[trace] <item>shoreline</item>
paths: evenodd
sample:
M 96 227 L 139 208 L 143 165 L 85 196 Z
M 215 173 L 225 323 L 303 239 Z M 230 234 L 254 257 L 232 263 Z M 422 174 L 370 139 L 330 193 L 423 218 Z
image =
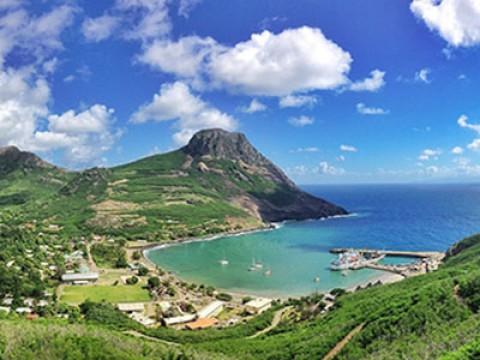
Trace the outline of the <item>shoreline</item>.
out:
M 276 230 L 289 223 L 296 223 L 314 221 L 322 221 L 345 218 L 360 216 L 358 213 L 350 213 L 352 214 L 330 216 L 315 219 L 291 220 L 286 220 L 279 222 L 273 222 L 263 226 L 254 228 L 216 234 L 198 238 L 184 238 L 162 243 L 153 243 L 140 247 L 143 259 L 151 270 L 155 270 L 160 266 L 152 261 L 148 256 L 149 251 L 166 249 L 173 246 L 177 246 L 191 243 L 211 241 L 227 238 L 262 232 Z M 253 292 L 238 290 L 232 290 L 221 288 L 216 289 L 221 292 L 226 292 L 238 299 L 245 297 L 266 297 L 284 300 L 291 298 L 299 298 L 303 296 L 307 296 L 315 292 L 311 292 L 304 294 L 294 294 L 290 295 L 284 294 L 256 294 Z M 400 281 L 404 278 L 400 275 L 395 274 L 385 271 L 377 270 L 383 273 L 368 279 L 366 279 L 353 286 L 343 288 L 349 292 L 354 292 L 358 286 L 365 286 L 370 283 L 374 283 L 381 281 L 382 285 Z M 178 281 L 185 281 L 175 272 L 164 269 L 167 273 Z M 326 294 L 334 288 L 325 291 Z

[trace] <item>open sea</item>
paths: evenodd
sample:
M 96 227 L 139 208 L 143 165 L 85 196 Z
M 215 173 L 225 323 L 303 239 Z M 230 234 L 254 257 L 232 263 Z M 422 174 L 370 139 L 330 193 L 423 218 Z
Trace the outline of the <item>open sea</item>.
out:
M 218 238 L 214 240 L 188 243 L 148 251 L 147 256 L 151 261 L 168 270 L 173 272 L 186 281 L 210 285 L 230 291 L 267 296 L 280 296 L 284 297 L 304 295 L 316 291 L 324 291 L 337 287 L 350 287 L 376 279 L 381 272 L 367 269 L 349 272 L 347 276 L 329 270 L 329 263 L 337 257 L 328 252 L 332 247 L 363 247 L 394 250 L 443 251 L 456 241 L 480 231 L 480 184 L 456 184 L 440 185 L 417 185 L 366 185 L 306 186 L 302 188 L 313 194 L 345 207 L 353 215 L 349 217 L 284 223 L 279 229 L 235 236 Z M 262 262 L 264 270 L 251 272 L 248 271 L 253 261 Z M 403 262 L 411 260 L 386 257 L 385 262 Z M 230 264 L 221 266 L 220 259 L 227 259 Z M 265 276 L 264 271 L 271 270 L 271 276 Z M 320 282 L 313 282 L 316 277 L 320 278 Z

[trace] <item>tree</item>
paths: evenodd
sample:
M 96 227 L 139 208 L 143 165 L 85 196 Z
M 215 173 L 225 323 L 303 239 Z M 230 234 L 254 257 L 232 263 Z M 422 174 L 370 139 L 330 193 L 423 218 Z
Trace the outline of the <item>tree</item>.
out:
M 160 279 L 157 277 L 150 277 L 147 282 L 147 284 L 148 288 L 152 289 L 159 288 L 161 284 Z
M 149 271 L 145 266 L 141 266 L 140 268 L 139 266 L 138 272 L 138 276 L 146 276 L 149 272 Z
M 126 280 L 126 284 L 129 285 L 134 285 L 138 283 L 139 281 L 138 277 L 134 276 L 131 277 Z
M 141 259 L 141 253 L 137 250 L 138 251 L 134 251 L 132 255 L 132 259 L 134 260 L 138 260 L 137 261 Z

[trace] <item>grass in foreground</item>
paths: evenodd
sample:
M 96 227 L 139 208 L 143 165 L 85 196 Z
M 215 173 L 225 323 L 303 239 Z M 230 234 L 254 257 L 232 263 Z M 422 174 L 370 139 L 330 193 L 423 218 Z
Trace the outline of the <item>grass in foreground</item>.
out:
M 150 301 L 150 297 L 148 291 L 142 288 L 141 285 L 122 285 L 112 286 L 90 285 L 88 286 L 68 286 L 64 288 L 61 297 L 61 302 L 73 305 L 77 305 L 82 303 L 88 299 L 95 302 L 99 302 L 104 301 L 115 304 L 117 303 L 132 302 L 145 302 Z

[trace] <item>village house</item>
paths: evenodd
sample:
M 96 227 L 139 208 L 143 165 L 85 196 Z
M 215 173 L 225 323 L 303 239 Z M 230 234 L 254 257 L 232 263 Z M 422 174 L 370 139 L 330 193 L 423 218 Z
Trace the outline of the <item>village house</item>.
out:
M 245 305 L 245 309 L 248 313 L 253 315 L 258 314 L 260 314 L 267 310 L 271 307 L 272 300 L 267 298 L 257 298 L 250 301 Z

